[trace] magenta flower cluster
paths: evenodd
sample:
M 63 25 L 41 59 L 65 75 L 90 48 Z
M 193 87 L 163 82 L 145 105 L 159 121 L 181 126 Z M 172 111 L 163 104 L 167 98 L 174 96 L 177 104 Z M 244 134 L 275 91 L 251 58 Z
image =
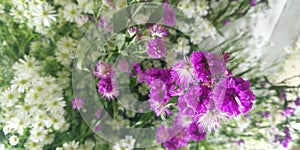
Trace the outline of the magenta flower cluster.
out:
M 119 92 L 118 91 L 117 83 L 114 77 L 114 71 L 112 67 L 104 62 L 105 61 L 100 60 L 96 65 L 95 69 L 94 74 L 99 80 L 97 85 L 98 89 L 98 91 L 102 96 L 104 98 L 111 100 L 118 96 Z
M 197 51 L 199 52 L 193 52 L 190 57 L 185 57 L 184 59 L 180 60 L 169 69 L 163 68 L 149 68 L 143 71 L 138 64 L 134 67 L 137 77 L 138 82 L 146 82 L 150 88 L 149 98 L 148 102 L 150 110 L 154 111 L 156 115 L 164 118 L 171 114 L 171 106 L 176 106 L 176 104 L 168 103 L 172 97 L 178 98 L 177 107 L 179 112 L 172 126 L 173 127 L 162 126 L 157 129 L 157 141 L 164 144 L 165 147 L 171 150 L 179 148 L 186 145 L 191 140 L 197 141 L 204 138 L 207 130 L 211 131 L 220 126 L 222 121 L 241 114 L 245 114 L 250 111 L 255 100 L 255 96 L 250 87 L 250 82 L 245 80 L 240 77 L 234 77 L 232 73 L 226 67 L 226 61 L 229 56 L 227 55 L 218 55 L 212 52 Z

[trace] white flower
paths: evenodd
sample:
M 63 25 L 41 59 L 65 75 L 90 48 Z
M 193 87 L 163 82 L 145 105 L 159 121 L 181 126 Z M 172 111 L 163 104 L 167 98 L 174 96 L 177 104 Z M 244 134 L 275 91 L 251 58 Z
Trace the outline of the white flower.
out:
M 61 37 L 57 43 L 57 46 L 59 50 L 66 50 L 72 52 L 74 52 L 76 49 L 77 44 L 75 40 L 70 37 L 62 37 L 62 39 Z
M 17 7 L 24 7 L 26 5 L 26 1 L 24 0 L 16 0 L 12 1 L 13 5 Z
M 70 84 L 70 77 L 69 79 L 70 75 L 70 72 L 68 71 L 62 70 L 64 71 L 61 71 L 57 73 L 58 79 L 59 82 L 58 82 L 60 86 L 61 87 L 65 89 L 69 87 L 70 86 L 69 82 Z
M 54 0 L 54 3 L 58 5 L 62 5 L 63 6 L 71 3 L 71 0 Z
M 58 114 L 57 115 L 53 115 L 48 119 L 44 122 L 48 125 L 46 126 L 51 126 L 52 124 L 52 126 L 55 130 L 59 130 L 65 123 L 65 119 L 62 115 Z
M 15 73 L 15 75 L 20 76 L 25 76 L 34 77 L 38 74 L 35 72 L 38 72 L 39 71 L 41 67 L 40 66 L 40 62 L 39 62 L 33 57 L 31 57 L 27 55 L 26 56 L 25 54 L 24 59 L 18 59 L 20 60 L 11 67 L 14 69 Z M 25 70 L 27 71 L 24 71 Z
M 55 14 L 56 12 L 52 6 L 47 3 L 43 4 L 45 5 L 39 5 L 35 8 L 32 11 L 33 21 L 37 26 L 42 25 L 48 27 L 54 22 L 56 21 L 56 18 L 57 14 Z
M 9 143 L 13 146 L 17 145 L 19 142 L 19 138 L 17 136 L 13 135 L 9 138 Z
M 24 7 L 20 7 L 18 8 L 12 8 L 10 11 L 10 15 L 14 18 L 12 19 L 16 22 L 24 23 L 26 19 L 23 15 L 24 10 L 25 11 Z
M 28 105 L 33 105 L 38 104 L 43 101 L 43 98 L 41 94 L 34 90 L 29 90 L 29 92 L 27 92 L 25 97 L 24 99 L 25 103 L 30 104 Z
M 70 126 L 70 123 L 64 123 L 60 129 L 59 130 L 60 132 L 64 132 L 68 130 Z
M 190 23 L 188 23 L 184 21 L 178 21 L 178 23 L 177 21 L 175 25 L 178 30 L 184 33 L 189 32 L 191 27 L 190 28 Z
M 63 149 L 66 150 L 78 150 L 79 148 L 79 142 L 71 141 L 72 142 L 64 143 L 63 145 Z
M 123 149 L 128 150 L 132 150 L 134 147 L 134 143 L 135 145 L 136 140 L 131 136 L 126 135 L 125 138 L 126 139 L 122 139 L 117 143 L 113 146 L 113 150 L 125 150 Z
M 178 3 L 178 7 L 188 18 L 192 18 L 195 13 L 195 3 L 193 1 L 189 0 L 183 0 Z
M 93 149 L 95 145 L 94 141 L 93 141 L 89 139 L 87 140 L 85 140 L 84 144 L 80 146 L 80 150 L 93 150 Z
M 24 114 L 35 114 L 36 110 L 37 110 L 37 106 L 36 105 L 24 104 L 22 105 L 18 105 L 14 106 L 16 107 L 18 112 Z
M 180 38 L 177 39 L 178 43 L 179 44 L 176 44 L 174 49 L 176 53 L 184 55 L 187 55 L 188 54 L 190 50 L 189 41 L 185 38 L 180 37 Z
M 189 37 L 190 37 L 192 43 L 196 45 L 200 44 L 203 40 L 203 37 L 198 33 L 202 33 L 198 30 L 193 30 L 190 35 Z
M 24 145 L 24 146 L 26 149 L 35 150 L 39 150 L 43 149 L 44 144 L 41 142 L 37 142 L 39 143 L 35 142 L 31 141 L 33 140 L 28 140 Z
M 11 82 L 12 85 L 11 86 L 12 88 L 17 89 L 18 92 L 22 93 L 29 89 L 31 86 L 30 77 L 26 75 L 27 76 L 22 76 L 22 77 L 20 76 L 16 77 L 15 76 Z
M 121 9 L 127 6 L 127 1 L 123 0 L 125 1 L 121 0 L 118 0 L 114 1 L 114 2 L 116 9 Z
M 42 142 L 45 138 L 48 133 L 48 131 L 46 129 L 42 128 L 34 128 L 30 130 L 30 135 L 29 139 L 34 142 L 39 143 L 37 142 Z
M 2 130 L 4 134 L 5 135 L 6 135 L 13 132 L 13 127 L 12 129 L 9 125 L 5 125 L 7 126 L 4 126 Z
M 9 88 L 7 89 L 2 93 L 0 97 L 1 99 L 1 103 L 0 105 L 3 106 L 10 107 L 14 105 L 18 102 L 19 95 L 20 95 L 16 90 L 12 88 Z
M 8 120 L 8 125 L 15 130 L 21 135 L 23 135 L 24 129 L 28 127 L 29 127 L 30 123 L 31 123 L 28 118 L 28 115 L 22 114 L 14 117 L 9 121 Z
M 207 15 L 209 7 L 208 8 L 207 1 L 203 0 L 197 0 L 196 2 L 196 6 L 197 16 L 194 17 L 199 17 Z
M 93 12 L 93 5 L 91 1 L 85 0 L 77 0 L 78 4 L 78 5 L 84 13 L 87 13 L 92 14 Z
M 64 8 L 63 14 L 65 19 L 70 22 L 74 22 L 79 18 L 80 18 L 81 13 L 76 4 L 71 3 L 67 5 Z
M 66 102 L 62 100 L 64 99 L 62 98 L 53 98 L 55 99 L 51 99 L 46 102 L 47 103 L 46 106 L 46 110 L 53 114 L 62 112 L 65 110 L 62 108 L 66 106 Z
M 59 50 L 55 52 L 55 55 L 58 62 L 65 66 L 69 66 L 71 64 L 73 57 L 72 52 L 68 51 L 70 50 L 65 50 L 65 49 L 63 50 Z

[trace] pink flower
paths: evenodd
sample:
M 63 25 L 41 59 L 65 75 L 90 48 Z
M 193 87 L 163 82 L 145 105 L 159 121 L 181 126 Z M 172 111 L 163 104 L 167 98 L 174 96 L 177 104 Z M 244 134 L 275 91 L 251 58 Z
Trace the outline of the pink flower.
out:
M 163 19 L 165 24 L 169 26 L 174 26 L 176 21 L 176 16 L 175 12 L 170 6 L 168 3 L 163 3 L 164 15 Z
M 97 109 L 95 113 L 96 118 L 99 119 L 100 118 L 101 108 L 100 107 L 98 108 Z
M 286 117 L 294 115 L 295 109 L 295 108 L 288 107 L 281 113 L 283 116 L 287 116 Z
M 160 37 L 158 38 L 166 37 L 168 34 L 168 30 L 164 27 L 162 25 L 154 24 L 154 25 L 149 27 L 148 30 L 149 28 L 149 32 L 151 36 Z
M 166 86 L 161 80 L 157 79 L 153 81 L 152 81 L 150 85 L 150 87 L 151 87 L 149 96 L 150 98 L 148 101 L 148 103 L 150 107 L 150 109 L 154 111 L 156 115 L 156 116 L 160 116 L 164 117 L 171 114 L 170 110 L 168 110 L 169 105 L 166 105 L 166 104 L 169 100 L 170 99 L 167 92 L 167 88 Z
M 100 79 L 98 82 L 98 92 L 103 95 L 101 96 L 104 98 L 108 98 L 106 99 L 111 100 L 118 96 L 119 93 L 117 85 L 115 80 L 110 78 L 103 78 L 105 79 Z
M 131 26 L 133 27 L 128 28 L 127 31 L 130 36 L 131 37 L 133 37 L 137 32 L 138 34 L 138 30 L 139 31 L 137 27 Z
M 177 85 L 181 84 L 185 87 L 186 87 L 190 84 L 195 83 L 193 75 L 194 71 L 194 70 L 193 66 L 191 62 L 188 58 L 185 57 L 184 59 L 179 61 L 179 63 L 172 66 L 171 70 L 172 80 L 176 82 Z
M 84 99 L 80 97 L 75 97 L 72 102 L 72 106 L 74 110 L 75 109 L 79 110 L 84 107 Z
M 147 47 L 147 51 L 148 55 L 152 58 L 162 58 L 166 56 L 166 49 L 164 40 L 163 40 L 160 38 L 155 38 L 148 41 Z
M 94 75 L 99 78 L 108 78 L 112 77 L 113 73 L 114 75 L 113 68 L 109 65 L 104 62 L 105 61 L 100 60 L 97 64 L 95 68 Z

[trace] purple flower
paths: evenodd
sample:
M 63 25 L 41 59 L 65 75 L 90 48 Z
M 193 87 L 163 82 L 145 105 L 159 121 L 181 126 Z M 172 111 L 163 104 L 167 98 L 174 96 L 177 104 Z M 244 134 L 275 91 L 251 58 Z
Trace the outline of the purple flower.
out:
M 267 118 L 268 118 L 270 114 L 271 113 L 267 111 L 265 112 L 264 113 L 264 117 Z
M 177 114 L 176 116 L 173 125 L 174 123 L 174 126 L 185 128 L 189 127 L 190 124 L 193 123 L 192 117 L 185 115 L 181 113 L 177 113 Z
M 256 6 L 256 0 L 250 0 L 250 5 L 252 6 Z
M 209 78 L 211 75 L 207 61 L 203 52 L 201 51 L 197 51 L 199 52 L 193 52 L 190 58 L 191 61 L 194 69 L 195 79 L 199 82 L 204 82 L 208 83 L 210 82 L 210 78 Z
M 97 64 L 95 68 L 94 75 L 99 78 L 111 78 L 113 74 L 114 74 L 113 69 L 110 65 L 106 64 L 104 61 L 100 60 Z
M 177 127 L 174 127 L 169 129 L 169 133 L 174 133 L 172 134 L 176 133 L 176 135 L 169 140 L 164 143 L 164 147 L 165 147 L 169 150 L 177 150 L 181 147 L 182 147 L 186 146 L 190 138 L 190 135 L 187 129 L 181 128 L 178 129 Z
M 72 106 L 74 110 L 75 109 L 79 110 L 84 107 L 84 99 L 80 97 L 75 97 L 72 102 Z
M 295 104 L 296 106 L 300 106 L 300 97 L 298 97 L 297 99 L 296 97 Z
M 286 92 L 284 90 L 280 90 L 279 93 L 279 95 L 280 99 L 285 100 L 286 98 Z
M 169 26 L 174 26 L 176 21 L 176 16 L 175 12 L 170 6 L 168 3 L 163 3 L 164 15 L 163 19 L 165 24 Z
M 224 77 L 228 76 L 228 74 L 230 74 L 226 68 L 226 59 L 230 58 L 228 57 L 230 56 L 226 56 L 226 54 L 218 56 L 217 54 L 210 52 L 203 52 L 205 56 L 206 61 L 208 66 L 206 67 L 208 68 L 211 75 L 210 77 L 211 83 L 211 84 L 215 84 L 215 83 L 219 82 L 220 79 Z
M 193 123 L 189 126 L 188 131 L 192 140 L 199 141 L 205 138 L 206 134 L 205 129 L 203 127 L 199 127 L 196 123 Z
M 94 129 L 93 132 L 95 133 L 99 131 L 100 131 L 100 130 L 102 127 L 100 123 L 98 123 Z
M 228 20 L 224 20 L 223 24 L 226 25 L 227 25 L 231 22 Z
M 158 36 L 159 38 L 166 37 L 168 34 L 168 30 L 164 27 L 163 26 L 158 24 L 154 24 L 154 25 L 149 27 L 148 30 L 149 28 L 149 33 L 152 37 L 153 36 L 157 38 Z
M 241 140 L 236 141 L 237 145 L 239 145 L 240 146 L 245 144 L 245 141 L 243 139 L 239 139 Z
M 250 88 L 250 83 L 249 81 L 245 81 L 241 78 L 240 77 L 236 78 L 228 77 L 227 78 L 223 78 L 213 91 L 213 95 L 216 102 L 217 107 L 228 115 L 231 116 L 236 116 L 240 114 L 241 113 L 245 114 L 246 113 L 252 108 L 253 102 L 256 99 L 254 94 L 253 93 Z
M 168 130 L 169 130 L 167 126 L 163 125 L 161 125 L 157 128 L 156 133 L 156 139 L 158 143 L 164 143 L 166 141 L 170 139 Z
M 166 52 L 165 41 L 160 38 L 159 38 L 155 37 L 157 38 L 152 39 L 149 41 L 148 42 L 147 47 L 147 51 L 148 55 L 152 58 L 162 58 L 166 56 Z
M 171 114 L 171 111 L 167 109 L 169 105 L 166 105 L 170 98 L 168 95 L 167 89 L 166 85 L 160 80 L 158 79 L 151 81 L 150 87 L 151 87 L 149 96 L 150 98 L 148 101 L 148 103 L 150 107 L 150 109 L 154 111 L 156 115 L 156 116 L 160 116 L 164 117 Z
M 273 143 L 274 142 L 275 143 L 279 141 L 279 135 L 277 133 L 274 137 Z
M 287 116 L 286 117 L 294 115 L 295 109 L 295 108 L 288 107 L 281 113 L 283 116 Z
M 108 33 L 110 31 L 110 27 L 108 23 L 105 19 L 100 17 L 98 20 L 98 25 L 97 23 L 98 28 L 103 28 L 106 33 Z
M 171 71 L 172 80 L 176 82 L 176 84 L 180 85 L 181 84 L 185 87 L 186 87 L 190 84 L 194 83 L 194 79 L 193 75 L 194 69 L 191 62 L 188 58 L 185 57 L 184 59 L 179 61 L 179 63 L 172 66 Z
M 100 107 L 98 108 L 97 109 L 95 113 L 96 118 L 99 119 L 100 118 L 101 108 Z
M 188 91 L 178 98 L 178 103 L 177 105 L 180 113 L 185 114 L 183 115 L 191 116 L 191 117 L 205 113 L 207 109 L 206 105 L 208 104 L 209 98 L 210 89 L 208 87 L 200 85 L 196 85 L 192 87 L 191 86 Z
M 133 27 L 130 27 L 127 31 L 130 36 L 131 37 L 133 37 L 137 32 L 138 34 L 138 30 L 139 31 L 137 27 L 131 26 Z
M 280 143 L 283 147 L 287 148 L 289 143 L 292 141 L 290 133 L 288 128 L 286 128 L 288 127 L 284 128 L 284 131 L 285 135 L 283 139 L 281 141 L 280 139 Z
M 155 79 L 159 79 L 165 83 L 167 86 L 169 90 L 169 87 L 172 81 L 171 78 L 171 70 L 169 69 L 152 68 L 151 68 L 147 69 L 144 73 L 144 79 L 149 86 L 153 80 L 154 81 Z
M 103 78 L 98 81 L 98 92 L 103 95 L 101 96 L 104 98 L 110 99 L 109 100 L 113 99 L 118 96 L 119 92 L 118 91 L 117 85 L 115 80 L 110 78 Z

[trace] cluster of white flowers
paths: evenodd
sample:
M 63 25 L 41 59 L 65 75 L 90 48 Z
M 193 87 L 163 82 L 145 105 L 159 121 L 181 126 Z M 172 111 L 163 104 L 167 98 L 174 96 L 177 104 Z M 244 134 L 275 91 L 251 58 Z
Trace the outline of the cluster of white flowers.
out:
M 54 150 L 93 150 L 95 145 L 94 141 L 89 139 L 87 141 L 86 139 L 84 143 L 80 145 L 79 142 L 73 141 L 68 142 L 63 144 L 62 147 L 58 147 Z
M 77 41 L 74 39 L 70 37 L 62 37 L 57 43 L 57 51 L 55 53 L 56 58 L 58 62 L 62 64 L 64 66 L 70 66 L 71 63 L 75 53 L 77 46 Z
M 10 14 L 13 18 L 15 22 L 20 23 L 26 23 L 28 27 L 29 27 L 39 33 L 45 35 L 52 31 L 50 26 L 57 24 L 57 22 L 67 21 L 71 23 L 75 22 L 80 25 L 81 25 L 88 20 L 84 14 L 93 14 L 93 2 L 88 0 L 77 0 L 75 4 L 70 1 L 55 1 L 53 5 L 44 0 L 13 0 L 12 2 L 13 6 L 10 10 Z M 5 11 L 3 10 L 4 6 L 2 4 L 0 7 L 0 13 Z M 58 11 L 53 8 L 59 6 Z
M 113 146 L 113 150 L 122 150 L 124 149 L 129 150 L 133 150 L 136 140 L 137 139 L 135 139 L 131 136 L 126 135 L 125 138 L 126 139 L 122 139 Z
M 189 18 L 193 18 L 195 22 L 191 23 L 187 23 L 183 21 L 180 21 L 176 23 L 176 28 L 181 30 L 181 31 L 185 33 L 189 33 L 189 37 L 191 38 L 191 42 L 196 45 L 200 45 L 204 38 L 210 37 L 214 37 L 217 33 L 215 28 L 213 24 L 209 21 L 207 19 L 203 18 L 208 12 L 209 6 L 207 5 L 207 1 L 203 0 L 199 0 L 193 1 L 189 0 L 179 1 L 178 8 Z
M 35 28 L 37 32 L 44 34 L 47 33 L 45 29 L 49 27 L 57 21 L 57 13 L 54 9 L 54 7 L 50 5 L 50 4 L 43 0 L 12 0 L 13 6 L 10 11 L 10 15 L 14 18 L 14 21 L 20 23 L 27 23 L 27 25 L 31 28 Z
M 11 82 L 11 86 L 7 88 L 2 92 L 0 105 L 3 115 L 1 115 L 1 124 L 4 124 L 3 133 L 9 138 L 8 143 L 13 146 L 17 145 L 21 137 L 25 136 L 25 137 L 29 136 L 24 145 L 27 149 L 42 149 L 43 146 L 52 143 L 55 136 L 53 132 L 58 131 L 62 132 L 67 130 L 69 126 L 64 117 L 65 113 L 64 107 L 66 106 L 66 102 L 63 99 L 63 91 L 57 83 L 56 79 L 49 76 L 45 77 L 40 74 L 41 70 L 40 62 L 33 57 L 25 56 L 13 65 L 14 72 L 15 76 Z
M 60 1 L 58 0 L 54 2 L 58 5 L 64 6 L 60 13 L 61 16 L 67 21 L 71 23 L 75 22 L 77 23 L 81 22 L 84 15 L 85 14 L 91 14 L 95 13 L 93 11 L 94 8 L 92 7 L 94 6 L 93 1 L 85 0 L 77 0 L 76 3 L 74 3 L 70 1 Z
M 188 18 L 201 18 L 203 16 L 207 15 L 209 7 L 206 0 L 198 0 L 194 1 L 190 0 L 183 0 L 179 2 L 178 7 Z

